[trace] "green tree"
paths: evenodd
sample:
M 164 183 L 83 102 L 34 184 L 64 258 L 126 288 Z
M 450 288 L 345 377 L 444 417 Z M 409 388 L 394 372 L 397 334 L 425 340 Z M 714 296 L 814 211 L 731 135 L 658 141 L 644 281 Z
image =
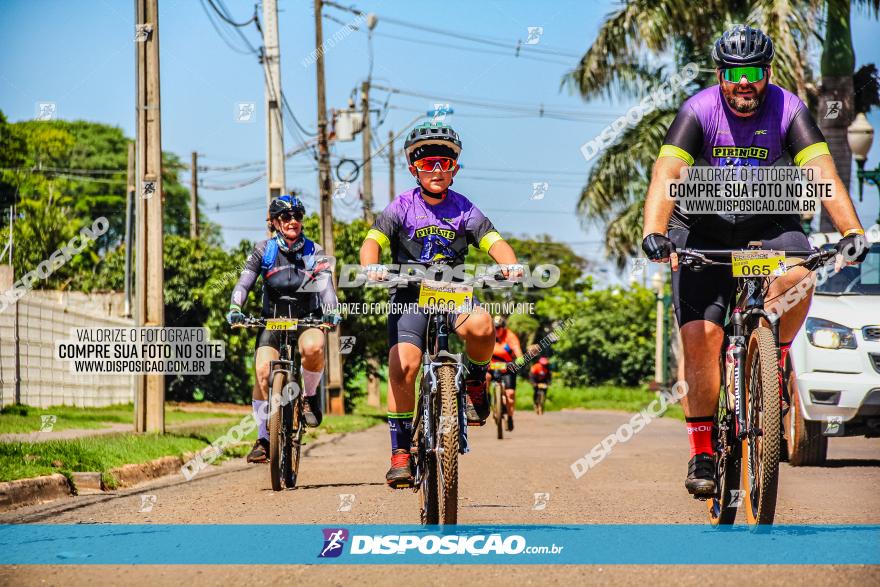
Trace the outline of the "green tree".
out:
M 559 339 L 552 347 L 553 356 L 561 377 L 568 385 L 592 385 L 600 383 L 631 385 L 639 384 L 653 373 L 655 297 L 650 290 L 635 285 L 630 291 L 619 288 L 596 290 L 585 287 L 577 291 L 556 289 L 537 304 L 539 316 L 559 332 Z
M 109 230 L 97 243 L 56 271 L 48 280 L 36 282 L 39 288 L 83 289 L 103 254 L 121 245 L 124 236 L 126 174 L 128 139 L 119 127 L 83 121 L 26 121 L 9 124 L 0 111 L 0 199 L 4 206 L 16 205 L 13 262 L 18 277 L 35 267 L 85 226 L 89 226 L 99 217 L 108 218 Z M 179 181 L 180 172 L 186 168 L 176 155 L 163 153 L 163 205 L 164 229 L 166 234 L 187 235 L 189 231 L 189 192 Z M 218 228 L 207 222 L 202 228 L 205 239 L 214 244 L 220 243 Z M 5 226 L 0 235 L 5 243 L 9 227 Z

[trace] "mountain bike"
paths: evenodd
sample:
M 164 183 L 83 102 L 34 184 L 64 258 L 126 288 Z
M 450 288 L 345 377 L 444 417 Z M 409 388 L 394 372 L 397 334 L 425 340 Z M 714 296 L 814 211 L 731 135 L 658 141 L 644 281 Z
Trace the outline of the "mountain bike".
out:
M 419 493 L 420 511 L 420 522 L 425 525 L 452 525 L 457 523 L 459 478 L 458 455 L 469 452 L 465 407 L 467 400 L 465 381 L 466 370 L 461 353 L 450 353 L 449 336 L 455 329 L 456 315 L 470 313 L 475 303 L 473 293 L 474 287 L 486 280 L 493 280 L 495 287 L 513 285 L 512 281 L 501 279 L 494 270 L 488 273 L 494 277 L 470 278 L 461 282 L 449 283 L 429 280 L 425 275 L 398 275 L 382 281 L 368 281 L 371 286 L 392 287 L 418 284 L 420 288 L 418 305 L 420 309 L 429 313 L 416 408 L 414 412 L 411 452 L 414 469 L 414 491 Z
M 327 330 L 332 327 L 319 319 L 307 318 L 268 318 L 246 317 L 245 322 L 235 327 L 260 328 L 282 332 L 279 359 L 270 362 L 269 413 L 268 427 L 269 439 L 269 465 L 271 488 L 276 491 L 295 488 L 299 471 L 302 442 L 306 427 L 303 417 L 303 398 L 299 354 L 296 350 L 296 340 L 294 335 L 297 331 L 312 328 Z M 287 301 L 282 295 L 282 301 Z
M 548 384 L 544 382 L 537 382 L 534 386 L 534 393 L 533 400 L 535 413 L 541 416 L 544 412 L 544 406 L 546 399 Z
M 507 410 L 507 399 L 503 380 L 504 376 L 507 371 L 507 362 L 499 361 L 491 361 L 489 367 L 489 375 L 491 379 L 490 394 L 490 403 L 493 419 L 496 425 L 497 433 L 497 439 L 503 439 L 503 432 L 505 421 L 508 417 Z
M 699 271 L 708 266 L 730 266 L 738 283 L 725 327 L 725 344 L 720 355 L 721 383 L 718 406 L 714 419 L 713 444 L 716 469 L 716 494 L 706 499 L 710 523 L 714 526 L 733 524 L 740 502 L 744 505 L 747 523 L 754 526 L 773 523 L 777 500 L 778 472 L 783 434 L 781 425 L 783 408 L 791 403 L 785 388 L 780 386 L 779 349 L 779 316 L 765 310 L 765 297 L 771 278 L 797 266 L 813 270 L 835 255 L 836 251 L 790 251 L 782 252 L 761 250 L 761 242 L 751 242 L 745 250 L 707 250 L 685 249 L 677 250 L 680 265 L 693 271 Z M 787 266 L 785 256 L 805 258 Z

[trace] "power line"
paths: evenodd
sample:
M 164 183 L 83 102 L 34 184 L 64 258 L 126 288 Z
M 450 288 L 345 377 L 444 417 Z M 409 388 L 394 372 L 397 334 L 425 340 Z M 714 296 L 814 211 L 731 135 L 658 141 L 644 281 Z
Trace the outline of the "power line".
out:
M 224 5 L 223 5 L 221 0 L 217 0 L 223 7 L 223 11 L 217 8 L 217 7 L 212 0 L 207 0 L 208 2 L 218 15 L 226 22 L 232 26 L 239 28 L 246 26 L 252 22 L 256 22 L 256 5 L 254 15 L 250 19 L 241 23 L 237 23 L 228 16 L 228 11 Z
M 542 47 L 530 44 L 524 45 L 519 40 L 514 44 L 507 40 L 467 34 L 456 31 L 429 27 L 419 23 L 406 21 L 387 16 L 378 15 L 381 21 L 410 29 L 418 29 L 440 35 L 446 38 L 452 37 L 477 43 L 511 49 L 517 51 L 526 50 L 533 52 L 579 59 L 582 55 L 555 48 L 550 48 L 546 44 Z M 328 0 L 324 0 L 323 4 L 332 7 L 361 16 L 367 16 L 360 10 L 353 7 L 347 7 Z
M 474 47 L 468 47 L 441 42 L 433 42 L 423 39 L 417 39 L 390 34 L 382 32 L 373 32 L 377 36 L 422 45 L 428 44 L 446 49 L 450 49 L 469 52 L 474 52 L 482 54 L 490 54 L 510 57 L 565 66 L 571 66 L 571 64 L 563 61 L 543 58 L 536 56 L 511 54 L 507 52 L 490 50 Z
M 497 110 L 506 110 L 519 113 L 532 114 L 537 110 L 539 117 L 590 117 L 611 120 L 618 117 L 622 114 L 606 110 L 599 113 L 592 113 L 554 108 L 548 108 L 542 104 L 537 105 L 511 102 L 506 103 L 491 99 L 461 96 L 457 97 L 451 95 L 447 97 L 426 93 L 386 86 L 374 83 L 373 88 L 378 90 L 431 100 L 443 100 L 451 103 L 471 105 L 476 107 Z
M 243 50 L 233 45 L 231 41 L 223 34 L 219 25 L 215 22 L 214 18 L 205 3 L 205 0 L 200 0 L 201 5 L 212 27 L 224 43 L 233 51 L 239 54 L 245 55 L 252 54 L 253 50 Z

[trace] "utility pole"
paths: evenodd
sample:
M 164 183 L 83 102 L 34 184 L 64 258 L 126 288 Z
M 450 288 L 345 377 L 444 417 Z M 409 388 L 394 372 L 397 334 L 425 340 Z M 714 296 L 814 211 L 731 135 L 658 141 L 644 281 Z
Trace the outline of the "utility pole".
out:
M 371 226 L 374 220 L 373 203 L 372 174 L 371 147 L 371 132 L 370 119 L 369 96 L 370 83 L 368 79 L 362 83 L 362 89 L 361 94 L 363 122 L 362 132 L 363 182 L 363 208 L 364 220 Z
M 322 22 L 323 0 L 314 0 L 316 68 L 317 94 L 318 160 L 319 178 L 321 243 L 326 255 L 335 258 L 335 246 L 333 233 L 332 198 L 332 191 L 328 140 L 324 69 L 324 56 Z M 328 397 L 325 403 L 330 414 L 344 414 L 341 361 L 338 329 L 328 334 L 327 355 L 327 383 Z
M 190 205 L 190 238 L 194 240 L 199 238 L 198 196 L 197 160 L 198 156 L 196 150 L 191 153 L 191 182 Z
M 136 217 L 137 221 L 136 290 L 136 322 L 138 326 L 164 327 L 163 284 L 163 263 L 162 170 L 158 14 L 158 0 L 136 0 L 136 109 L 137 113 L 136 138 L 136 174 L 137 178 Z M 162 374 L 144 374 L 136 376 L 137 384 L 135 399 L 135 431 L 164 433 L 164 413 L 165 379 Z
M 277 0 L 263 0 L 263 21 L 262 26 L 264 50 L 262 56 L 264 64 L 265 92 L 267 120 L 267 209 L 271 200 L 283 194 L 286 185 L 285 180 L 283 136 L 283 125 L 281 107 L 282 94 L 280 72 L 280 49 L 278 27 Z
M 388 152 L 389 168 L 389 204 L 393 201 L 396 195 L 395 184 L 395 170 L 394 147 L 394 134 L 393 130 L 389 130 Z
M 132 317 L 131 277 L 132 275 L 131 267 L 133 255 L 132 254 L 132 222 L 133 218 L 132 207 L 134 202 L 136 190 L 135 151 L 135 142 L 129 142 L 127 152 L 127 177 L 125 223 L 125 230 L 124 234 L 125 244 L 124 275 L 124 317 Z

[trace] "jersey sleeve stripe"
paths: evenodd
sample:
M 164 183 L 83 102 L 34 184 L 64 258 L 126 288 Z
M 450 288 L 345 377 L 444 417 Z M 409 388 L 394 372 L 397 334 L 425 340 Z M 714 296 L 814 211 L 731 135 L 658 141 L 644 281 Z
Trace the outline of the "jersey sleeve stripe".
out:
M 503 240 L 503 237 L 496 231 L 491 231 L 482 237 L 479 243 L 479 248 L 487 253 L 496 242 Z
M 814 158 L 824 155 L 831 155 L 827 143 L 828 142 L 818 142 L 820 143 L 815 143 L 801 150 L 794 158 L 794 163 L 799 166 L 802 166 Z
M 684 161 L 689 165 L 694 165 L 694 158 L 686 151 L 674 145 L 663 144 L 659 152 L 658 157 L 675 157 Z
M 390 240 L 385 234 L 380 231 L 376 229 L 370 229 L 367 234 L 366 239 L 372 239 L 378 243 L 381 249 L 388 249 L 390 246 Z

